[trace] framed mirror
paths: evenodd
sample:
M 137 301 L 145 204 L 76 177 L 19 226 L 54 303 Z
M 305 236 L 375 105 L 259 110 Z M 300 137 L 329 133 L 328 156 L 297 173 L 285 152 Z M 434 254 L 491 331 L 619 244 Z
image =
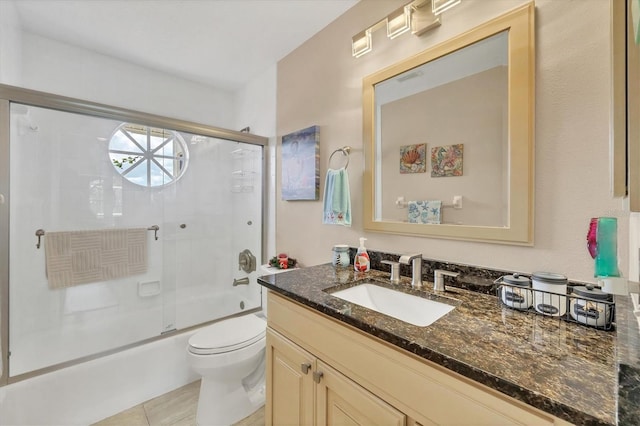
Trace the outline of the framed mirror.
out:
M 365 161 L 364 192 L 364 227 L 367 231 L 522 245 L 533 245 L 534 153 L 534 4 L 530 3 L 492 20 L 463 34 L 371 75 L 363 79 L 363 106 Z
M 632 0 L 611 0 L 611 20 L 612 82 L 612 106 L 611 117 L 612 121 L 610 154 L 611 168 L 611 194 L 615 197 L 628 197 L 628 204 L 630 212 L 640 212 L 640 148 L 636 142 L 640 137 L 640 36 L 637 29 L 640 24 L 640 11 L 634 8 L 636 3 Z

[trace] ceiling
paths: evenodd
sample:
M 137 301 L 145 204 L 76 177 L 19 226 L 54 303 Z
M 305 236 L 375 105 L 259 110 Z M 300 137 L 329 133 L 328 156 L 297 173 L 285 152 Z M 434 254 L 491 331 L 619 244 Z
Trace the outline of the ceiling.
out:
M 250 80 L 276 63 L 355 4 L 359 0 L 13 0 L 21 20 L 23 30 L 187 79 L 218 88 L 232 91 L 242 87 Z M 346 49 L 350 40 L 345 40 Z

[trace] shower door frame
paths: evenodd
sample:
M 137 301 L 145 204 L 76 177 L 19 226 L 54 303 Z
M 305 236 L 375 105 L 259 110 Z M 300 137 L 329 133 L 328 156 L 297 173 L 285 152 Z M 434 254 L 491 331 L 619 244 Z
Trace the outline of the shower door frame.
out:
M 10 220 L 9 216 L 10 196 L 10 175 L 9 171 L 10 153 L 10 103 L 15 103 L 89 116 L 158 127 L 226 140 L 262 146 L 262 216 L 263 224 L 267 224 L 267 195 L 266 186 L 268 171 L 267 152 L 269 138 L 243 132 L 127 109 L 8 85 L 0 84 L 0 152 L 9 154 L 0 157 L 0 196 L 5 199 L 0 199 L 0 339 L 2 366 L 0 377 L 0 387 L 45 373 L 118 352 L 199 327 L 203 324 L 167 333 L 121 347 L 58 364 L 9 378 L 9 249 Z M 261 263 L 265 261 L 267 230 L 263 225 L 261 237 L 262 256 Z M 257 308 L 236 315 L 241 315 L 261 310 Z

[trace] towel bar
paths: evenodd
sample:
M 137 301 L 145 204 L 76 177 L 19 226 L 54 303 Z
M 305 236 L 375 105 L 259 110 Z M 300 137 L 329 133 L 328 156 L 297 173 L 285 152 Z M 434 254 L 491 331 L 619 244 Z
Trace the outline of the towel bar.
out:
M 442 203 L 441 208 L 447 208 L 462 209 L 462 196 L 454 196 L 451 204 Z M 408 201 L 405 201 L 405 197 L 397 197 L 395 203 L 396 207 L 400 209 L 408 207 Z
M 45 235 L 45 231 L 42 229 L 37 229 L 35 232 L 36 238 L 37 236 L 37 242 L 36 247 L 38 250 L 41 246 L 41 237 Z M 154 231 L 154 239 L 158 241 L 158 236 L 159 226 L 157 225 L 153 225 L 149 227 L 148 226 L 147 230 L 152 231 Z
M 331 167 L 331 160 L 335 154 L 341 152 L 346 158 L 346 163 L 344 167 L 345 169 L 348 167 L 349 161 L 349 155 L 352 148 L 349 146 L 344 146 L 333 151 L 329 158 L 328 165 L 330 169 Z

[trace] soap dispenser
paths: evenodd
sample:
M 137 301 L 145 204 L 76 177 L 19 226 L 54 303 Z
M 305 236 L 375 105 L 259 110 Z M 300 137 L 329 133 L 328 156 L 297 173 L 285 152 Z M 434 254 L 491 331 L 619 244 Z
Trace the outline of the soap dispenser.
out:
M 364 246 L 364 241 L 366 241 L 366 238 L 362 237 L 359 238 L 360 244 L 357 250 L 354 261 L 354 267 L 355 271 L 364 272 L 369 271 L 370 267 L 370 259 L 365 247 Z

